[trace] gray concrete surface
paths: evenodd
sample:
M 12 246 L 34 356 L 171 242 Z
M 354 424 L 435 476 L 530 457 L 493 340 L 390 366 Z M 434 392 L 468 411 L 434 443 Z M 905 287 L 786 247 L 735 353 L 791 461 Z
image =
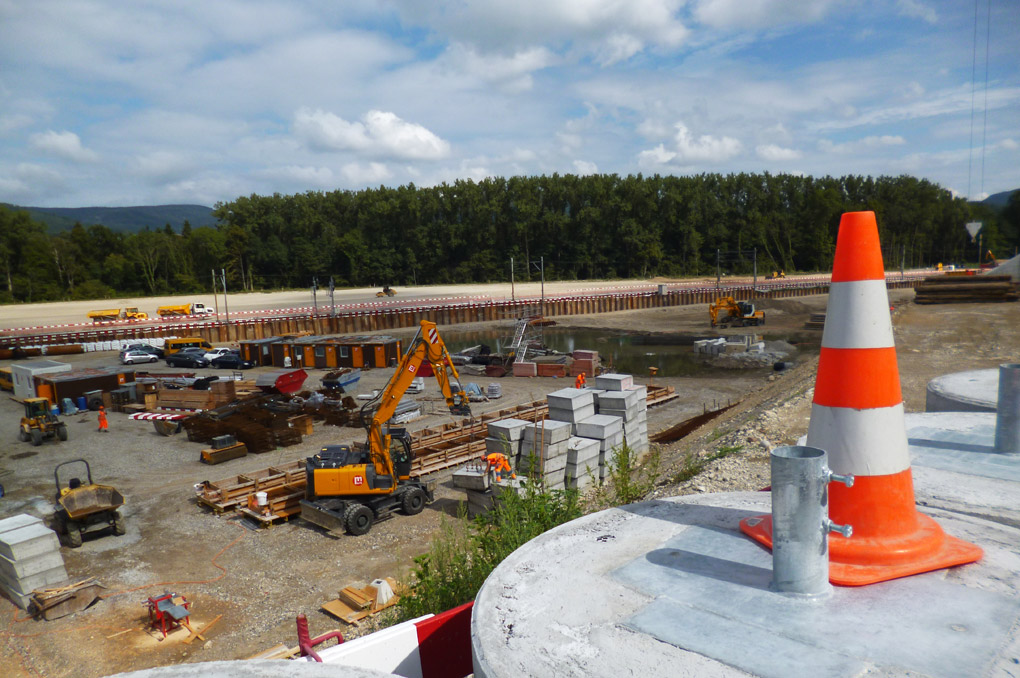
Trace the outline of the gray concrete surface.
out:
M 832 597 L 815 602 L 792 599 L 769 591 L 772 555 L 739 532 L 739 519 L 769 511 L 768 493 L 722 493 L 671 498 L 612 509 L 575 520 L 533 540 L 506 559 L 487 580 L 476 600 L 472 629 L 476 675 L 488 678 L 518 676 L 818 676 L 1005 676 L 1018 669 L 1020 616 L 1020 530 L 971 516 L 925 508 L 950 534 L 980 544 L 986 553 L 979 563 L 863 587 L 836 587 Z
M 995 412 L 997 406 L 999 374 L 997 368 L 966 371 L 941 376 L 931 380 L 927 385 L 925 411 L 930 412 Z

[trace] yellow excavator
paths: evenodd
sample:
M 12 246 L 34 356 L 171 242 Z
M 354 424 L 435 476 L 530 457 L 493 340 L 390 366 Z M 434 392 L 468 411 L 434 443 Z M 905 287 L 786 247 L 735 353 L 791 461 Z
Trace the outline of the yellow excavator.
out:
M 20 441 L 25 442 L 31 441 L 34 446 L 40 446 L 44 439 L 55 438 L 65 442 L 68 438 L 67 425 L 51 412 L 49 401 L 45 398 L 35 397 L 24 399 L 25 414 L 21 419 L 18 435 Z
M 714 303 L 709 305 L 711 327 L 742 326 L 746 325 L 755 326 L 765 324 L 765 313 L 755 309 L 754 304 L 747 302 L 739 302 L 730 296 L 717 298 Z M 720 318 L 721 313 L 725 311 L 725 315 Z
M 407 515 L 419 514 L 434 498 L 431 489 L 419 479 L 411 477 L 412 456 L 409 433 L 405 429 L 387 426 L 400 401 L 426 360 L 431 364 L 451 414 L 459 416 L 471 416 L 468 397 L 459 385 L 459 376 L 434 322 L 423 320 L 417 333 L 384 390 L 362 407 L 362 420 L 367 422 L 370 409 L 376 408 L 367 426 L 368 434 L 367 444 L 361 450 L 344 445 L 327 446 L 314 456 L 306 459 L 306 496 L 301 502 L 303 519 L 331 531 L 345 529 L 351 535 L 362 535 L 368 532 L 375 521 L 400 510 Z

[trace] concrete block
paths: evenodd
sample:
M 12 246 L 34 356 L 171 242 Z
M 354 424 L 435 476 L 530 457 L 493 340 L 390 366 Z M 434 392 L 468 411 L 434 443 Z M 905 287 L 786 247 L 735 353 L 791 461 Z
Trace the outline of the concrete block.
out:
M 633 379 L 632 375 L 616 374 L 604 374 L 596 377 L 595 384 L 595 388 L 610 391 L 621 391 L 633 386 Z
M 32 601 L 30 595 L 21 593 L 10 589 L 0 580 L 0 591 L 10 600 L 23 610 L 27 610 L 29 605 Z
M 618 417 L 625 421 L 634 420 L 640 412 L 637 406 L 632 407 L 627 409 L 601 408 L 600 407 L 599 414 Z
M 637 393 L 638 400 L 647 402 L 647 387 L 643 385 L 636 385 L 626 390 Z
M 578 421 L 576 427 L 576 434 L 581 437 L 602 440 L 618 432 L 622 431 L 622 425 L 623 421 L 621 418 L 607 415 L 598 414 L 591 417 Z
M 487 511 L 492 509 L 495 503 L 495 497 L 490 491 L 466 490 L 467 500 L 470 507 L 483 511 Z
M 543 486 L 548 490 L 563 490 L 565 483 L 565 471 L 561 469 L 558 471 L 552 472 L 548 472 L 540 478 Z
M 579 421 L 595 415 L 595 405 L 592 403 L 573 410 L 557 408 L 550 406 L 548 412 L 549 419 L 558 421 L 569 422 L 575 424 Z
M 498 501 L 504 493 L 515 492 L 519 494 L 523 494 L 525 489 L 521 478 L 509 479 L 504 477 L 500 482 L 492 484 L 491 491 Z
M 43 524 L 42 519 L 28 514 L 20 514 L 0 520 L 0 535 L 6 532 L 36 524 Z
M 575 410 L 589 406 L 594 407 L 594 395 L 592 391 L 588 389 L 565 388 L 548 394 L 547 401 L 550 409 L 554 408 L 564 410 Z
M 23 579 L 54 568 L 64 566 L 64 561 L 59 550 L 32 557 L 13 561 L 0 554 L 0 570 L 12 580 L 17 579 Z
M 9 589 L 22 594 L 30 594 L 33 590 L 63 584 L 68 578 L 62 560 L 60 565 L 22 578 L 12 577 L 0 569 L 0 582 Z
M 515 457 L 519 454 L 520 444 L 520 440 L 507 442 L 502 439 L 491 437 L 487 437 L 485 440 L 487 454 L 491 454 L 495 453 L 504 454 L 511 458 Z
M 599 441 L 597 440 L 580 437 L 571 437 L 568 442 L 568 446 L 566 457 L 568 465 L 583 465 L 589 463 L 593 460 L 597 461 L 599 454 Z
M 619 432 L 613 434 L 605 439 L 600 441 L 600 451 L 604 453 L 610 451 L 614 448 L 620 446 L 624 440 L 624 435 L 622 428 Z
M 539 441 L 549 443 L 555 443 L 567 440 L 571 434 L 571 423 L 552 420 L 545 420 L 531 424 L 524 428 L 523 437 L 523 441 Z
M 612 391 L 602 394 L 599 399 L 600 412 L 605 409 L 626 410 L 636 406 L 640 400 L 642 400 L 641 392 L 637 390 L 626 390 L 622 391 Z
M 454 472 L 452 479 L 455 487 L 477 491 L 484 491 L 488 489 L 490 484 L 489 475 L 482 467 L 466 466 Z
M 488 423 L 487 428 L 487 433 L 489 437 L 511 441 L 519 441 L 523 435 L 524 429 L 532 422 L 511 418 L 501 420 Z
M 43 554 L 52 551 L 59 551 L 60 546 L 56 533 L 41 523 L 36 523 L 12 530 L 0 535 L 0 554 L 11 560 L 19 560 Z
M 597 477 L 597 471 L 594 475 L 584 474 L 576 477 L 566 476 L 564 484 L 565 488 L 570 489 L 576 489 L 582 492 L 595 484 Z
M 567 441 L 569 439 L 554 443 L 550 443 L 542 445 L 537 442 L 525 441 L 521 441 L 521 448 L 519 457 L 523 459 L 533 455 L 542 459 L 558 456 L 565 454 L 567 450 Z

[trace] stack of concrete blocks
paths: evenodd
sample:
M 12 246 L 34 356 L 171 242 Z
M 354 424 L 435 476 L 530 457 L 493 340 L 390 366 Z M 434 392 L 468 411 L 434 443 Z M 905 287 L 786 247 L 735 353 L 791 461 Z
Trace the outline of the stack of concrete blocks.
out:
M 624 440 L 623 421 L 621 417 L 598 414 L 577 423 L 577 435 L 581 437 L 594 440 L 599 443 L 598 467 L 598 474 L 599 480 L 604 480 L 608 474 L 608 465 L 612 460 L 613 450 L 621 446 Z
M 583 437 L 574 437 L 568 438 L 566 460 L 565 488 L 583 491 L 599 477 L 600 441 Z
M 487 454 L 497 453 L 506 455 L 509 461 L 515 470 L 519 467 L 517 463 L 520 451 L 521 441 L 525 428 L 532 423 L 524 420 L 509 418 L 488 423 L 487 427 L 486 450 Z
M 548 394 L 547 398 L 548 408 L 548 418 L 552 420 L 571 423 L 571 434 L 576 434 L 576 422 L 591 417 L 596 413 L 595 396 L 594 391 L 587 389 L 565 388 Z
M 543 420 L 527 426 L 524 430 L 517 467 L 520 472 L 542 483 L 545 488 L 550 490 L 563 489 L 565 484 L 568 444 L 573 426 L 571 423 L 552 420 Z
M 493 482 L 492 474 L 488 472 L 487 464 L 473 462 L 466 465 L 453 474 L 453 486 L 464 489 L 468 502 L 468 513 L 470 517 L 492 510 L 506 491 L 512 489 L 519 492 L 521 487 L 520 480 L 511 478 L 505 472 L 499 482 Z
M 20 514 L 0 521 L 0 588 L 7 597 L 23 609 L 27 609 L 33 590 L 55 586 L 66 582 L 67 576 L 60 550 L 60 544 L 55 532 L 47 528 L 39 518 L 25 514 Z
M 610 375 L 597 376 L 596 386 L 607 391 L 600 395 L 598 410 L 599 414 L 620 417 L 623 421 L 624 438 L 627 444 L 635 454 L 643 454 L 649 447 L 647 428 L 647 388 L 643 386 L 634 386 L 631 375 Z
M 726 338 L 721 337 L 713 339 L 696 340 L 693 345 L 695 354 L 718 355 L 726 351 L 727 343 Z

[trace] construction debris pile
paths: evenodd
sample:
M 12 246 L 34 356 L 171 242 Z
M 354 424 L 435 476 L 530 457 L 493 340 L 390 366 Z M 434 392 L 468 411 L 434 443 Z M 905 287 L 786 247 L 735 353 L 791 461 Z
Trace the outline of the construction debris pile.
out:
M 971 303 L 1007 302 L 1020 300 L 1020 283 L 1016 282 L 1008 275 L 949 275 L 926 277 L 923 283 L 915 288 L 915 302 L 919 304 Z
M 746 335 L 737 335 L 694 341 L 694 353 L 713 359 L 711 365 L 716 367 L 742 369 L 757 367 L 768 367 L 787 359 L 788 351 L 778 350 L 773 347 L 771 351 L 760 335 L 750 334 Z M 824 325 L 824 313 L 820 322 Z

